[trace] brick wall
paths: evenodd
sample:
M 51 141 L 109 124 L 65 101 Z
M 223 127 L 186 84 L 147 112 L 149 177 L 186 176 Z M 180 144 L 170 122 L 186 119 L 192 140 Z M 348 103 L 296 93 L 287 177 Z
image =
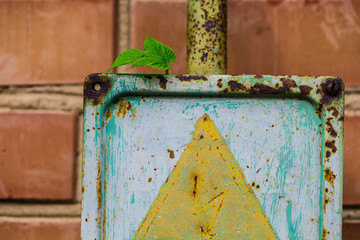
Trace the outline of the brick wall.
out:
M 111 0 L 75 0 L 71 1 L 51 0 L 35 0 L 13 1 L 0 0 L 0 79 L 0 239 L 17 240 L 40 240 L 44 239 L 65 240 L 80 240 L 80 202 L 82 126 L 82 82 L 89 73 L 105 71 L 111 64 L 115 53 L 114 28 L 115 2 Z
M 117 53 L 130 47 L 140 47 L 147 34 L 169 45 L 175 50 L 178 61 L 173 66 L 172 73 L 184 73 L 186 66 L 186 0 L 117 0 L 77 0 L 71 1 L 51 0 L 35 0 L 13 1 L 0 0 L 0 74 L 0 207 L 0 239 L 19 240 L 26 239 L 80 239 L 80 173 L 82 133 L 82 81 L 89 73 L 102 72 L 108 68 Z M 344 239 L 360 239 L 360 176 L 358 172 L 360 166 L 359 156 L 360 106 L 360 67 L 360 0 L 229 0 L 228 45 L 228 74 L 268 74 L 335 75 L 341 77 L 346 85 L 345 149 L 344 154 L 344 222 L 343 233 Z M 157 71 L 144 68 L 133 72 L 157 73 Z M 126 72 L 128 67 L 121 67 L 118 71 Z

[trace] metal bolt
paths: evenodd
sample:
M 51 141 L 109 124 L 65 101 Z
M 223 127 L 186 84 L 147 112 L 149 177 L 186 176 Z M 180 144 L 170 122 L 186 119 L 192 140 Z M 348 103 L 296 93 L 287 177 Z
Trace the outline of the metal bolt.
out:
M 101 89 L 101 85 L 99 83 L 95 83 L 93 86 L 93 88 L 95 91 L 99 91 Z
M 326 87 L 325 89 L 327 94 L 334 97 L 335 96 L 337 96 L 341 90 L 341 87 L 339 82 L 332 79 L 333 80 L 328 80 L 327 85 L 326 83 Z

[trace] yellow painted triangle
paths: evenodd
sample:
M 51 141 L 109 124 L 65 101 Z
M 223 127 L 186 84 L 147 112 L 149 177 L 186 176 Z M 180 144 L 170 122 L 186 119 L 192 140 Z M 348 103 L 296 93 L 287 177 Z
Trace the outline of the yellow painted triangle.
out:
M 193 140 L 188 145 L 168 179 L 162 187 L 144 219 L 132 239 L 197 239 L 201 240 L 210 239 L 260 239 L 278 239 L 275 231 L 272 227 L 269 220 L 263 211 L 261 204 L 245 179 L 244 175 L 238 163 L 226 145 L 224 140 L 211 119 L 205 114 L 195 125 L 196 129 L 193 135 Z

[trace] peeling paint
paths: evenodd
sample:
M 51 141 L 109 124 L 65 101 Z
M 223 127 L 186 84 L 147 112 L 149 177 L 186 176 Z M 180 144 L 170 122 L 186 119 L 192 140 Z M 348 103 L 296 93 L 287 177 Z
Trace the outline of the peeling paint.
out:
M 118 112 L 117 113 L 117 117 L 123 116 L 122 117 L 124 118 L 128 112 L 131 108 L 131 103 L 124 99 L 121 99 L 119 102 Z
M 197 210 L 191 219 L 200 219 L 200 222 L 185 222 L 201 239 L 218 239 L 214 232 L 220 227 L 210 222 L 221 218 L 221 212 L 226 210 L 228 197 L 234 193 L 233 188 L 220 183 L 236 183 L 242 173 L 249 191 L 244 193 L 255 196 L 270 225 L 280 239 L 289 239 L 291 235 L 298 239 L 338 239 L 341 235 L 341 198 L 343 135 L 343 85 L 340 93 L 333 95 L 337 90 L 337 86 L 327 84 L 337 78 L 327 77 L 248 75 L 235 76 L 219 75 L 124 75 L 108 74 L 106 79 L 111 87 L 98 98 L 84 97 L 84 130 L 82 204 L 82 236 L 83 240 L 104 239 L 131 239 L 150 209 L 151 205 L 157 198 L 162 186 L 175 182 L 168 177 L 172 170 L 179 171 L 185 151 L 196 145 L 202 148 L 188 161 L 197 161 L 196 166 L 206 166 L 205 151 L 210 152 L 214 163 L 220 156 L 225 159 L 229 150 L 241 170 L 227 180 L 225 172 L 239 169 L 234 164 L 225 171 L 217 171 L 213 175 L 221 174 L 217 181 L 208 181 L 202 168 L 196 169 L 183 180 L 187 180 L 185 195 Z M 205 121 L 213 121 L 222 137 L 215 141 L 216 134 L 210 137 L 207 131 L 194 132 L 195 140 L 188 137 L 197 119 L 206 112 L 209 116 Z M 226 143 L 217 150 L 217 143 L 222 141 Z M 168 203 L 172 198 L 170 194 L 164 201 Z M 206 196 L 208 205 L 199 203 L 205 202 L 202 196 Z M 100 81 L 95 75 L 90 78 Z M 181 205 L 180 200 L 173 204 Z M 153 224 L 159 221 L 154 217 Z M 208 189 L 206 194 L 201 190 Z M 218 215 L 212 215 L 218 210 Z M 236 209 L 231 212 L 241 211 Z
M 205 115 L 196 122 L 196 129 L 193 135 L 193 141 L 188 144 L 183 154 L 153 203 L 145 218 L 134 235 L 133 239 L 151 239 L 155 238 L 164 239 L 211 239 L 215 237 L 219 239 L 278 239 L 276 234 L 255 195 L 247 183 L 241 170 L 209 116 Z M 214 184 L 218 187 L 215 191 Z

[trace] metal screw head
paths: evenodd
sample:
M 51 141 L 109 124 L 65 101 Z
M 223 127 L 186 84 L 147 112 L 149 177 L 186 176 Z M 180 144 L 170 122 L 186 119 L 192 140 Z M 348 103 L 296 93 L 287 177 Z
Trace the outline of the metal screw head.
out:
M 341 86 L 339 82 L 332 79 L 327 82 L 326 87 L 325 89 L 327 94 L 333 97 L 338 95 L 341 90 Z

